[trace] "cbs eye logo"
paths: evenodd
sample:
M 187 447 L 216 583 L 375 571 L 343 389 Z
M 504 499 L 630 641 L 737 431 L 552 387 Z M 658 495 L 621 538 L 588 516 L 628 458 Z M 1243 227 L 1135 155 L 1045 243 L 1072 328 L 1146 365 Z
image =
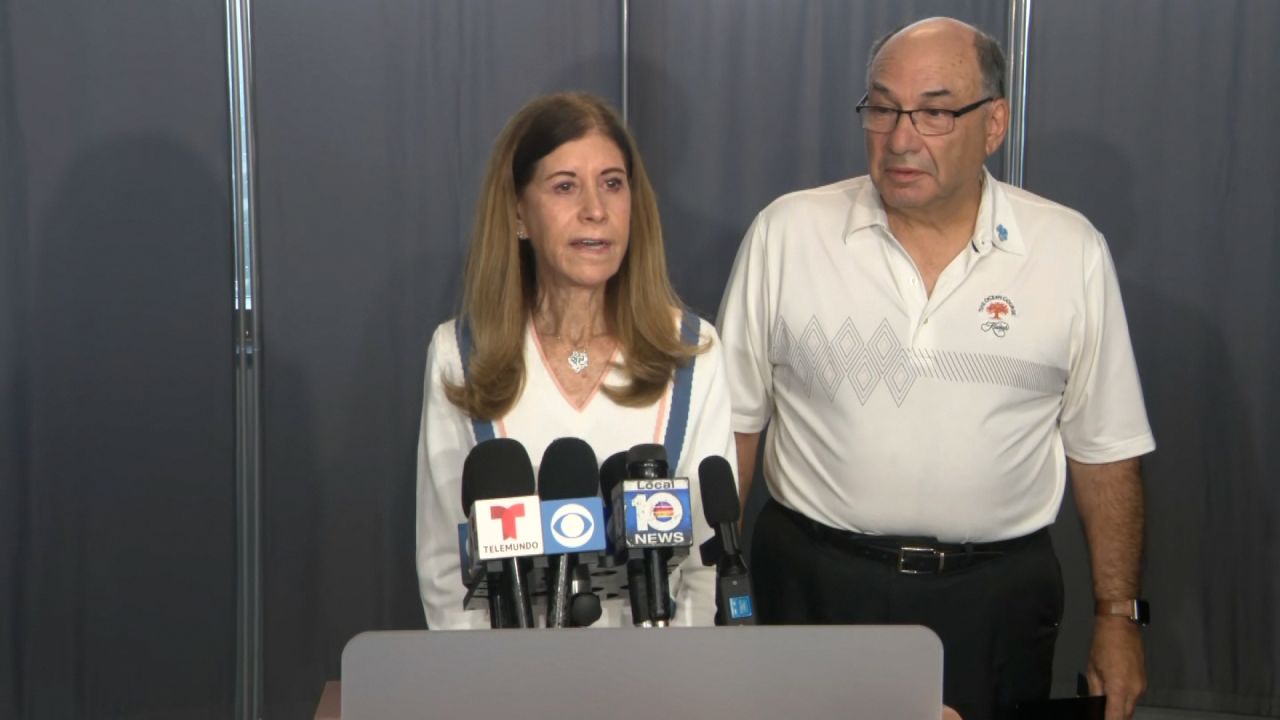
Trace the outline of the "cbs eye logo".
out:
M 560 507 L 553 514 L 549 524 L 552 535 L 557 542 L 568 548 L 575 548 L 583 546 L 591 539 L 594 529 L 594 523 L 590 514 L 586 508 L 578 504 L 568 504 Z

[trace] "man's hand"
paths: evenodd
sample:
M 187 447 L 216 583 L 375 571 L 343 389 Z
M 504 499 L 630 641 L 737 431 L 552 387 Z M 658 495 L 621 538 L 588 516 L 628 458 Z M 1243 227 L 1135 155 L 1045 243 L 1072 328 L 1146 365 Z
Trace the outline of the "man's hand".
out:
M 1127 720 L 1133 716 L 1137 701 L 1146 689 L 1145 662 L 1140 628 L 1127 618 L 1120 616 L 1103 616 L 1095 618 L 1093 637 L 1087 669 L 1087 677 L 1090 693 L 1107 695 L 1105 720 Z

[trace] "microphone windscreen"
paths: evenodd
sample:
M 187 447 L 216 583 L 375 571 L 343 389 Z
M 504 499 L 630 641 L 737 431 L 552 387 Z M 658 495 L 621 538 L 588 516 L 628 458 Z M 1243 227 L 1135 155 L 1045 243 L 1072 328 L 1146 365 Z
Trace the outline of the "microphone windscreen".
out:
M 703 509 L 705 518 L 712 527 L 724 523 L 733 523 L 738 521 L 740 513 L 740 504 L 737 488 L 734 482 L 732 468 L 726 459 L 720 456 L 711 455 L 704 459 L 699 466 L 699 475 Z
M 597 495 L 599 471 L 594 450 L 583 439 L 572 437 L 562 437 L 553 441 L 545 451 L 538 473 L 538 495 L 543 500 L 557 500 L 590 497 Z
M 608 457 L 602 464 L 600 468 L 600 487 L 607 507 L 609 503 L 613 489 L 627 476 L 627 452 L 618 452 Z
M 482 500 L 530 495 L 535 494 L 535 483 L 532 465 L 526 450 L 520 442 L 509 438 L 494 438 L 478 443 L 470 452 L 464 462 L 462 477 L 462 501 L 464 513 L 469 513 L 473 504 L 478 500 Z
M 659 461 L 665 464 L 667 461 L 667 455 L 665 447 L 660 444 L 641 444 L 632 447 L 626 454 L 626 464 L 630 464 L 649 461 Z

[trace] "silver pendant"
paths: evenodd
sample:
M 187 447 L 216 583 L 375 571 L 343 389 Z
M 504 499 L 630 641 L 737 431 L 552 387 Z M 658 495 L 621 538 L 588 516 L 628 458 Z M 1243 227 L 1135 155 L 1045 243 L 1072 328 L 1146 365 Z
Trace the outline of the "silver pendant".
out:
M 583 350 L 573 350 L 568 357 L 568 363 L 570 367 L 575 374 L 580 374 L 588 367 L 589 361 L 587 352 Z

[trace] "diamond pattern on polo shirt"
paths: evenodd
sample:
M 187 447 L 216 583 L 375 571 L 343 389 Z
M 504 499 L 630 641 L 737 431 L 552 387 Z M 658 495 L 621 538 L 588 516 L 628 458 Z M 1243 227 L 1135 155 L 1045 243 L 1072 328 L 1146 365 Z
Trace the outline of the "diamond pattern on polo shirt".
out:
M 810 395 L 812 390 L 812 382 L 814 371 L 812 358 L 798 351 L 796 361 L 792 366 L 792 374 L 799 386 L 806 396 Z
M 918 372 L 915 366 L 909 361 L 905 352 L 899 352 L 885 374 L 885 384 L 897 405 L 901 406 L 918 376 Z
M 801 345 L 808 356 L 812 358 L 816 357 L 828 344 L 827 339 L 817 318 L 813 317 L 806 327 L 801 339 Z
M 799 382 L 806 395 L 810 395 L 813 380 L 817 372 L 817 368 L 825 352 L 829 352 L 829 344 L 818 319 L 814 315 L 807 325 L 797 345 L 793 346 L 793 369 Z
M 784 319 L 779 317 L 775 325 L 770 345 L 770 362 L 776 365 L 788 365 L 795 345 L 795 340 Z
M 864 341 L 850 317 L 846 319 L 833 339 L 828 339 L 817 317 L 813 315 L 798 339 L 782 317 L 777 318 L 770 340 L 770 362 L 778 369 L 774 380 L 808 397 L 812 396 L 814 380 L 831 401 L 835 403 L 845 376 L 862 406 L 868 402 L 882 380 L 895 403 L 900 407 L 918 379 L 928 378 L 944 382 L 1001 385 L 1043 394 L 1062 394 L 1068 375 L 1067 370 L 1020 359 L 983 353 L 964 353 L 923 348 L 906 349 L 887 319 L 883 319 L 869 339 Z
M 875 366 L 868 352 L 860 352 L 848 373 L 848 377 L 861 404 L 865 405 L 875 389 L 880 379 L 880 372 Z
M 794 378 L 796 382 L 800 382 L 795 369 L 802 363 L 802 352 L 794 336 L 783 318 L 779 317 L 776 323 L 770 345 L 770 362 L 779 369 L 777 380 L 784 383 L 790 378 Z
M 818 385 L 827 396 L 828 400 L 835 400 L 837 390 L 845 379 L 836 360 L 836 356 L 817 316 L 813 316 L 805 327 L 803 336 L 800 336 L 800 349 L 804 353 L 804 361 L 803 365 L 806 370 L 804 381 L 806 394 L 814 379 L 818 379 Z
M 873 334 L 868 344 L 869 349 L 876 363 L 877 369 L 882 373 L 887 372 L 901 356 L 902 348 L 901 343 L 889 324 L 888 320 L 884 319 Z
M 830 400 L 834 401 L 836 393 L 844 378 L 842 370 L 837 362 L 835 354 L 829 344 L 821 352 L 815 365 L 815 375 L 818 383 Z
M 847 318 L 837 333 L 833 343 L 835 354 L 842 368 L 847 372 L 851 370 L 858 359 L 859 354 L 864 351 L 865 344 L 853 323 L 851 318 Z

